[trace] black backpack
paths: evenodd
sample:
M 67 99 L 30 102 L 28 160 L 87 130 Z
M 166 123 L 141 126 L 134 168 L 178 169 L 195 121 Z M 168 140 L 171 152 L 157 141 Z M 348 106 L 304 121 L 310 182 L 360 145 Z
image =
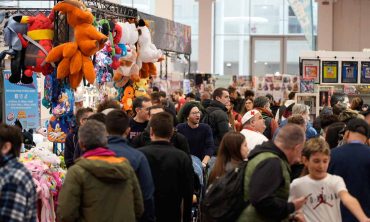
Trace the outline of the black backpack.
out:
M 202 216 L 202 221 L 211 222 L 215 222 L 236 221 L 240 215 L 243 210 L 247 207 L 248 201 L 244 201 L 244 178 L 245 170 L 247 165 L 247 161 L 243 161 L 238 167 L 233 170 L 229 171 L 223 176 L 217 179 L 207 188 L 202 204 L 201 208 Z

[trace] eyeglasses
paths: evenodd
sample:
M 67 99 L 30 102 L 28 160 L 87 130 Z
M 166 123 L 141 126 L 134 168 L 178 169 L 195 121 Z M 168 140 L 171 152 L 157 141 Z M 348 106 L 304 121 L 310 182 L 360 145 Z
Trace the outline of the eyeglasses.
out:
M 189 114 L 194 115 L 199 115 L 203 114 L 199 111 L 197 112 L 192 112 Z

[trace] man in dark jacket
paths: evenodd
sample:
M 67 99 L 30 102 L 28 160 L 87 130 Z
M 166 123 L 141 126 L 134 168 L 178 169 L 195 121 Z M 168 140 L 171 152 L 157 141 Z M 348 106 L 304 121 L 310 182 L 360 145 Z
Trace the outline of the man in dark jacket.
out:
M 274 141 L 265 142 L 251 151 L 248 158 L 248 165 L 246 169 L 244 183 L 244 199 L 250 201 L 250 204 L 244 209 L 237 222 L 246 221 L 260 222 L 281 221 L 288 218 L 289 214 L 300 209 L 306 201 L 305 197 L 301 197 L 288 203 L 289 190 L 291 179 L 290 174 L 291 170 L 289 165 L 294 164 L 300 161 L 302 151 L 305 140 L 305 135 L 303 130 L 300 126 L 293 124 L 286 124 L 279 132 Z M 304 215 L 298 215 L 301 217 Z
M 177 133 L 177 129 L 174 129 L 174 131 L 170 140 L 171 144 L 175 147 L 183 151 L 189 155 L 190 155 L 190 150 L 189 145 L 185 136 L 178 132 Z M 133 147 L 137 148 L 148 145 L 151 143 L 150 130 L 149 124 L 144 131 L 139 135 L 134 138 L 131 143 Z M 165 112 L 165 110 L 159 105 L 155 106 L 154 106 L 149 109 L 149 118 L 151 119 L 152 116 L 156 114 L 161 112 Z
M 151 144 L 142 148 L 138 149 L 143 152 L 148 159 L 155 185 L 155 208 L 157 221 L 169 221 L 173 222 L 190 221 L 191 213 L 193 186 L 193 169 L 191 160 L 187 154 L 177 149 L 170 144 L 170 139 L 173 132 L 173 120 L 170 114 L 165 112 L 154 114 L 149 123 L 150 129 Z
M 208 124 L 212 129 L 212 131 L 216 148 L 218 147 L 223 137 L 230 129 L 231 125 L 229 124 L 229 120 L 226 106 L 230 104 L 230 99 L 228 90 L 224 88 L 217 88 L 213 93 L 213 100 L 210 104 L 206 109 L 206 113 L 205 116 L 207 117 L 202 119 L 202 122 Z
M 331 155 L 331 159 L 328 170 L 329 173 L 343 177 L 345 183 L 349 192 L 358 200 L 366 215 L 370 215 L 370 151 L 370 147 L 365 143 L 369 140 L 370 131 L 369 126 L 365 120 L 361 119 L 353 119 L 348 122 L 343 138 L 343 139 L 346 144 L 333 149 Z M 347 222 L 358 221 L 346 207 L 341 206 L 342 219 Z
M 93 115 L 93 110 L 90 108 L 82 108 L 78 110 L 77 111 L 76 116 L 77 128 L 67 135 L 65 143 L 64 156 L 65 163 L 67 167 L 68 168 L 73 165 L 75 159 L 74 154 L 76 150 L 80 150 L 78 142 L 78 131 L 79 127 L 83 125 L 85 123 L 89 116 Z
M 154 185 L 148 161 L 147 160 L 143 153 L 133 148 L 128 145 L 127 137 L 130 131 L 129 126 L 129 118 L 127 114 L 122 110 L 113 110 L 107 114 L 105 122 L 106 127 L 109 135 L 108 138 L 108 148 L 116 153 L 118 157 L 124 157 L 128 159 L 136 174 L 138 178 L 143 196 L 144 204 L 144 213 L 140 221 L 155 221 L 154 202 Z

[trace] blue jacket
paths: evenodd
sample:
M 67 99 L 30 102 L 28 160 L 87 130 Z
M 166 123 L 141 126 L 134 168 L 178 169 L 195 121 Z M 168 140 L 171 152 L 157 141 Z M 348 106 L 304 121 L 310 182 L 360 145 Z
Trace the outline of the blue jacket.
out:
M 370 147 L 366 145 L 359 143 L 350 143 L 339 147 L 332 149 L 331 158 L 328 170 L 329 173 L 343 177 L 345 183 L 350 194 L 357 198 L 360 204 L 366 215 L 370 215 Z M 342 221 L 345 222 L 351 222 L 358 221 L 346 208 L 341 205 Z
M 318 135 L 319 137 L 319 135 L 315 129 L 315 127 L 314 129 L 311 123 L 307 123 L 306 128 L 306 140 L 317 137 Z M 287 119 L 283 120 L 280 124 L 278 129 L 276 130 L 274 135 L 273 138 L 275 138 L 280 129 L 281 128 L 287 124 Z
M 150 167 L 147 159 L 143 153 L 129 146 L 127 141 L 125 138 L 118 136 L 108 136 L 108 148 L 116 153 L 118 157 L 124 157 L 128 159 L 138 178 L 143 196 L 144 203 L 144 207 L 145 211 L 140 221 L 155 221 L 154 191 L 154 185 Z

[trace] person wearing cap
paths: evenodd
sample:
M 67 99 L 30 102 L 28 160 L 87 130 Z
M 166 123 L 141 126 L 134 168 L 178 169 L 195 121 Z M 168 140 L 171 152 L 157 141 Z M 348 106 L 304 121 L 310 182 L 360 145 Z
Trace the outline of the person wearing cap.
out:
M 370 147 L 366 143 L 369 138 L 370 129 L 368 124 L 364 119 L 355 118 L 350 120 L 347 124 L 343 138 L 345 144 L 336 148 L 332 149 L 330 165 L 329 166 L 328 172 L 332 174 L 342 176 L 351 195 L 358 199 L 366 215 L 370 215 Z M 343 221 L 357 221 L 356 219 L 345 207 L 341 206 L 342 217 Z
M 189 144 L 190 150 L 191 155 L 198 157 L 202 162 L 203 166 L 205 167 L 210 159 L 214 152 L 214 143 L 213 139 L 212 130 L 209 125 L 200 122 L 201 112 L 197 106 L 197 105 L 193 103 L 188 103 L 183 108 L 183 114 L 187 121 L 185 123 L 181 123 L 176 126 L 177 130 L 186 137 Z
M 243 128 L 241 132 L 245 137 L 248 145 L 249 151 L 254 150 L 255 146 L 259 145 L 268 140 L 263 134 L 266 128 L 264 119 L 263 118 L 261 113 L 257 110 L 252 110 L 248 111 L 242 118 L 242 122 Z

